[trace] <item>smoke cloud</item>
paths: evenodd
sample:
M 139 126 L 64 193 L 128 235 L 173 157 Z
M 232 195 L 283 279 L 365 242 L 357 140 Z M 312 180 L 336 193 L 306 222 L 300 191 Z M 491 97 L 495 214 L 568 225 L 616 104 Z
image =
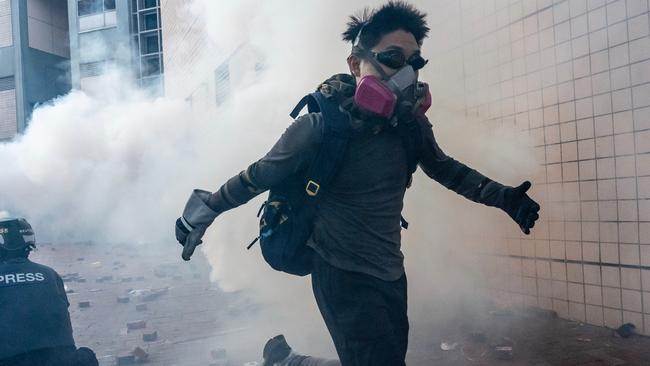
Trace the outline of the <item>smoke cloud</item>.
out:
M 119 70 L 110 70 L 102 77 L 97 95 L 76 91 L 36 108 L 27 132 L 13 142 L 0 145 L 0 209 L 29 218 L 39 237 L 54 241 L 77 240 L 138 243 L 153 246 L 176 246 L 172 227 L 193 187 L 214 191 L 229 178 L 262 156 L 291 122 L 288 113 L 295 103 L 333 73 L 347 72 L 346 58 L 350 47 L 339 40 L 348 15 L 367 6 L 376 6 L 383 2 L 243 1 L 194 0 L 185 11 L 201 17 L 206 39 L 224 54 L 246 42 L 264 57 L 265 71 L 252 82 L 238 89 L 217 109 L 192 108 L 183 98 L 168 97 L 152 99 L 128 85 Z M 437 321 L 449 316 L 459 303 L 478 303 L 477 258 L 494 240 L 495 227 L 511 231 L 517 229 L 502 212 L 470 203 L 419 173 L 413 188 L 407 194 L 405 215 L 412 228 L 404 233 L 403 244 L 409 278 L 411 324 Z M 256 212 L 264 197 L 259 197 L 251 203 L 220 216 L 208 232 L 202 249 L 213 268 L 212 279 L 228 290 L 248 289 L 265 306 L 253 342 L 259 343 L 277 333 L 284 332 L 299 351 L 333 355 L 333 349 L 313 299 L 308 278 L 295 278 L 272 271 L 262 260 L 258 246 L 246 252 L 245 247 L 257 234 Z M 512 128 L 490 129 L 466 118 L 450 95 L 458 95 L 461 86 L 450 84 L 436 69 L 436 45 L 425 41 L 423 55 L 432 61 L 419 78 L 431 84 L 435 102 L 430 115 L 436 136 L 444 151 L 494 179 L 515 186 L 533 174 L 534 162 L 527 149 L 527 142 Z M 216 66 L 211 60 L 204 60 L 191 73 L 208 79 Z M 414 4 L 429 13 L 435 13 L 435 3 L 419 1 Z M 174 50 L 175 44 L 166 40 L 165 50 Z

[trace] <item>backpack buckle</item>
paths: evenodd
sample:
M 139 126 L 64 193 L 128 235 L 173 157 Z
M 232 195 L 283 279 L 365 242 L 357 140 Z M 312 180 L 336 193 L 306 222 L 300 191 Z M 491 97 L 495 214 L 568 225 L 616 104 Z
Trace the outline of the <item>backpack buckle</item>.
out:
M 310 179 L 305 188 L 305 190 L 308 196 L 313 197 L 317 195 L 319 191 L 320 187 L 320 185 L 312 180 L 311 181 Z

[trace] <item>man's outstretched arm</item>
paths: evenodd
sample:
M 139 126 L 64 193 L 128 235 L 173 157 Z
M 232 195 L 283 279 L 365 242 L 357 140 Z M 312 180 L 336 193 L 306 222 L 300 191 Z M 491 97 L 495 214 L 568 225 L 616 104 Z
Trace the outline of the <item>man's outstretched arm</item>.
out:
M 321 137 L 321 119 L 319 114 L 309 114 L 300 117 L 289 127 L 266 155 L 243 171 L 228 180 L 220 189 L 213 193 L 201 190 L 194 190 L 185 207 L 183 214 L 176 222 L 176 238 L 184 247 L 182 259 L 189 260 L 196 246 L 202 243 L 201 238 L 217 216 L 226 211 L 244 204 L 270 188 L 279 184 L 292 175 L 300 171 L 309 162 L 315 151 Z
M 439 146 L 434 137 L 431 124 L 427 122 L 422 124 L 423 138 L 422 150 L 420 154 L 420 166 L 427 175 L 449 189 L 473 201 L 504 210 L 520 227 L 525 234 L 529 234 L 539 216 L 538 212 L 541 207 L 525 193 L 532 185 L 527 181 L 517 187 L 505 186 L 486 177 L 477 171 L 446 155 Z

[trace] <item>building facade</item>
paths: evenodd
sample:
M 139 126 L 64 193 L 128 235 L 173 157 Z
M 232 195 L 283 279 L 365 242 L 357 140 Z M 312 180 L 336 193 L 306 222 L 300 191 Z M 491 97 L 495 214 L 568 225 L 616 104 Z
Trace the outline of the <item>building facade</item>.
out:
M 24 131 L 35 106 L 70 91 L 69 72 L 69 64 L 70 52 L 68 38 L 68 25 L 67 2 L 63 0 L 0 0 L 0 142 L 11 140 L 15 135 Z
M 159 0 L 130 0 L 126 1 L 106 0 L 68 0 L 71 53 L 71 78 L 73 87 L 88 91 L 92 90 L 99 76 L 109 68 L 115 66 L 126 71 L 137 85 L 150 89 L 154 95 L 163 95 L 163 67 L 160 10 Z

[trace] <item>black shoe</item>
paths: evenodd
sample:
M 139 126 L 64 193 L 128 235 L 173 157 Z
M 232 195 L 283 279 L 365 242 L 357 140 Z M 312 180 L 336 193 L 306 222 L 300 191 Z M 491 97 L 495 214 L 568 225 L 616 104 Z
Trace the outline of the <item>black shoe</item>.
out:
M 276 363 L 279 363 L 287 359 L 291 353 L 291 347 L 287 343 L 285 337 L 281 334 L 270 339 L 265 345 L 263 351 L 263 362 L 262 366 L 272 366 Z

